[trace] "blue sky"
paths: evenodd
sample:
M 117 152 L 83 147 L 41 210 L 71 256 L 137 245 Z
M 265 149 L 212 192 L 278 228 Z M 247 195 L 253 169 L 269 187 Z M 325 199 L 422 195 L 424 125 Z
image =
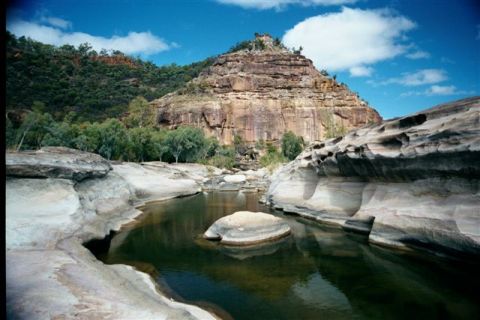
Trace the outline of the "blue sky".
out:
M 95 48 L 117 49 L 160 65 L 172 63 L 188 64 L 226 51 L 237 42 L 252 38 L 255 32 L 268 33 L 283 40 L 287 46 L 304 47 L 303 54 L 312 60 L 318 69 L 326 69 L 332 75 L 337 75 L 337 80 L 345 83 L 378 110 L 384 119 L 404 115 L 441 103 L 480 94 L 480 2 L 473 0 L 392 0 L 388 1 L 362 0 L 160 0 L 81 0 L 14 1 L 7 11 L 7 28 L 18 36 L 25 35 L 40 41 L 57 45 L 65 43 L 77 44 L 88 42 Z

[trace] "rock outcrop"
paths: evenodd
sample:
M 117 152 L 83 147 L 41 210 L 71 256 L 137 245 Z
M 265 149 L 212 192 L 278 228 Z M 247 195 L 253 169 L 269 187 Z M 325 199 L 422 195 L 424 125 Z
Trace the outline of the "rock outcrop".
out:
M 111 164 L 98 156 L 70 149 L 44 149 L 40 152 L 7 154 L 6 207 L 6 298 L 7 318 L 20 319 L 216 319 L 213 315 L 197 307 L 173 301 L 159 293 L 149 276 L 126 265 L 106 265 L 99 261 L 81 244 L 85 241 L 106 236 L 113 230 L 117 230 L 124 224 L 130 222 L 141 213 L 134 206 L 149 200 L 157 200 L 198 193 L 200 185 L 183 171 L 178 170 L 173 166 L 156 164 L 144 166 L 133 164 Z M 40 168 L 38 175 L 34 168 Z
M 244 246 L 256 244 L 280 239 L 290 234 L 290 227 L 282 218 L 276 217 L 270 214 L 260 212 L 238 211 L 233 214 L 223 217 L 214 222 L 204 233 L 204 238 L 210 240 L 219 240 L 221 244 L 229 245 Z
M 260 140 L 269 141 L 278 141 L 284 133 L 290 130 L 303 137 L 305 141 L 313 141 L 341 131 L 359 127 L 369 123 L 375 123 L 381 120 L 379 114 L 348 88 L 316 70 L 310 60 L 299 54 L 292 53 L 279 45 L 275 45 L 268 36 L 259 36 L 264 44 L 262 50 L 246 49 L 219 56 L 213 64 L 185 87 L 152 102 L 158 111 L 157 120 L 162 127 L 174 128 L 180 125 L 191 125 L 203 128 L 207 135 L 217 137 L 222 144 L 232 144 L 234 135 L 239 135 L 246 143 L 253 143 Z
M 73 149 L 61 147 L 45 147 L 37 151 L 10 153 L 6 153 L 6 174 L 9 176 L 39 178 L 62 178 L 80 181 L 86 178 L 99 178 L 105 176 L 111 169 L 110 163 L 99 155 L 83 152 Z
M 340 225 L 345 229 L 368 234 L 370 242 L 398 247 L 419 247 L 437 252 L 441 251 L 456 255 L 480 255 L 480 97 L 476 97 L 445 104 L 408 116 L 391 120 L 353 131 L 342 137 L 312 144 L 292 162 L 284 167 L 273 176 L 266 200 L 277 207 L 318 221 Z

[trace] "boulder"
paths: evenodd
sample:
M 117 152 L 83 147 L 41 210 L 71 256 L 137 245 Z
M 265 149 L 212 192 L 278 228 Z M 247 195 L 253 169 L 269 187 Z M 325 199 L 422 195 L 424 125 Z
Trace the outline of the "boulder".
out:
M 290 226 L 282 219 L 269 214 L 260 212 L 239 211 L 219 219 L 204 233 L 204 238 L 211 240 L 220 240 L 220 243 L 228 245 L 237 245 L 242 246 L 255 244 L 279 239 L 290 234 Z
M 151 165 L 144 165 L 132 163 L 113 164 L 113 172 L 127 181 L 129 185 L 133 188 L 136 196 L 140 198 L 153 198 L 159 200 L 181 196 L 189 195 L 197 193 L 201 191 L 200 185 L 194 180 L 188 177 L 184 172 L 176 170 L 174 166 L 167 165 L 163 167 Z
M 80 181 L 89 178 L 96 178 L 105 176 L 111 169 L 110 163 L 105 159 L 99 155 L 74 149 L 62 147 L 45 147 L 37 151 L 6 152 L 6 175 L 9 176 L 31 178 L 59 178 Z
M 236 174 L 234 175 L 227 175 L 223 177 L 224 181 L 228 183 L 242 183 L 246 181 L 246 176 L 242 174 Z

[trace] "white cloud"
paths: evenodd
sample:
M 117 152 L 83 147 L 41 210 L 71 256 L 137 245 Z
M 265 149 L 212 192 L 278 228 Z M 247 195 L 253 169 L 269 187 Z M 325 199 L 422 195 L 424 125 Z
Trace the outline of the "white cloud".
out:
M 453 85 L 445 86 L 437 85 L 433 85 L 423 91 L 411 91 L 400 94 L 404 97 L 407 96 L 443 96 L 452 95 L 475 94 L 475 92 L 473 91 L 457 90 L 457 88 Z
M 430 54 L 429 53 L 425 51 L 420 50 L 418 51 L 417 51 L 407 54 L 406 55 L 407 58 L 415 60 L 418 59 L 429 58 L 430 56 Z
M 386 82 L 401 84 L 407 86 L 417 86 L 421 85 L 438 83 L 447 80 L 448 78 L 445 71 L 440 69 L 425 69 L 412 73 L 404 73 L 402 77 L 390 79 Z
M 403 73 L 401 77 L 397 77 L 388 79 L 383 81 L 375 81 L 371 80 L 367 81 L 370 85 L 376 86 L 394 84 L 398 84 L 406 86 L 417 86 L 431 84 L 442 82 L 448 79 L 446 71 L 441 69 L 423 69 L 415 72 Z
M 351 77 L 366 77 L 371 75 L 373 71 L 373 68 L 364 66 L 356 66 L 349 69 Z
M 433 85 L 428 89 L 426 90 L 426 94 L 429 95 L 451 95 L 455 93 L 456 91 L 456 87 L 452 85 L 450 86 L 443 86 L 437 85 Z
M 377 62 L 392 58 L 404 53 L 408 47 L 401 42 L 405 32 L 415 28 L 416 24 L 404 16 L 397 16 L 388 10 L 368 10 L 354 9 L 343 7 L 341 12 L 325 14 L 309 18 L 299 23 L 286 32 L 282 40 L 287 47 L 303 47 L 303 54 L 312 60 L 318 69 L 326 69 L 330 71 L 359 70 Z
M 261 10 L 270 9 L 282 9 L 289 5 L 315 6 L 316 5 L 323 6 L 338 5 L 349 4 L 353 4 L 359 0 L 215 0 L 218 2 L 223 4 L 236 5 L 246 9 L 257 9 Z
M 48 26 L 37 23 L 20 20 L 15 20 L 7 25 L 7 29 L 18 37 L 22 36 L 29 37 L 35 40 L 45 43 L 58 46 L 66 44 L 77 46 L 83 43 L 89 43 L 95 51 L 100 51 L 101 49 L 114 50 L 119 50 L 126 54 L 153 54 L 170 49 L 173 45 L 170 45 L 160 38 L 154 35 L 150 31 L 144 32 L 130 32 L 125 36 L 113 36 L 108 38 L 99 36 L 96 36 L 81 32 L 67 32 L 57 27 Z
M 41 22 L 51 25 L 51 26 L 63 29 L 68 29 L 72 27 L 72 23 L 71 22 L 60 18 L 48 16 L 42 16 L 40 19 Z

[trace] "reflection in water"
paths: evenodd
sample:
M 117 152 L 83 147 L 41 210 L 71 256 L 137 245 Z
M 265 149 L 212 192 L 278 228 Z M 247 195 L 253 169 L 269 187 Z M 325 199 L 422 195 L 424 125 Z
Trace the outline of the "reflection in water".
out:
M 130 226 L 113 237 L 109 252 L 97 256 L 107 263 L 122 263 L 129 264 L 152 275 L 163 286 L 173 290 L 171 294 L 191 302 L 218 306 L 236 319 L 401 319 L 409 318 L 436 319 L 440 318 L 465 319 L 479 318 L 480 312 L 478 301 L 480 282 L 475 266 L 441 259 L 391 251 L 370 246 L 365 237 L 322 226 L 272 211 L 258 203 L 257 194 L 230 192 L 214 192 L 145 206 L 143 215 L 137 224 Z M 243 251 L 239 248 L 226 247 L 202 239 L 203 232 L 217 219 L 240 210 L 271 212 L 286 218 L 292 230 L 292 235 L 282 241 L 249 248 Z

